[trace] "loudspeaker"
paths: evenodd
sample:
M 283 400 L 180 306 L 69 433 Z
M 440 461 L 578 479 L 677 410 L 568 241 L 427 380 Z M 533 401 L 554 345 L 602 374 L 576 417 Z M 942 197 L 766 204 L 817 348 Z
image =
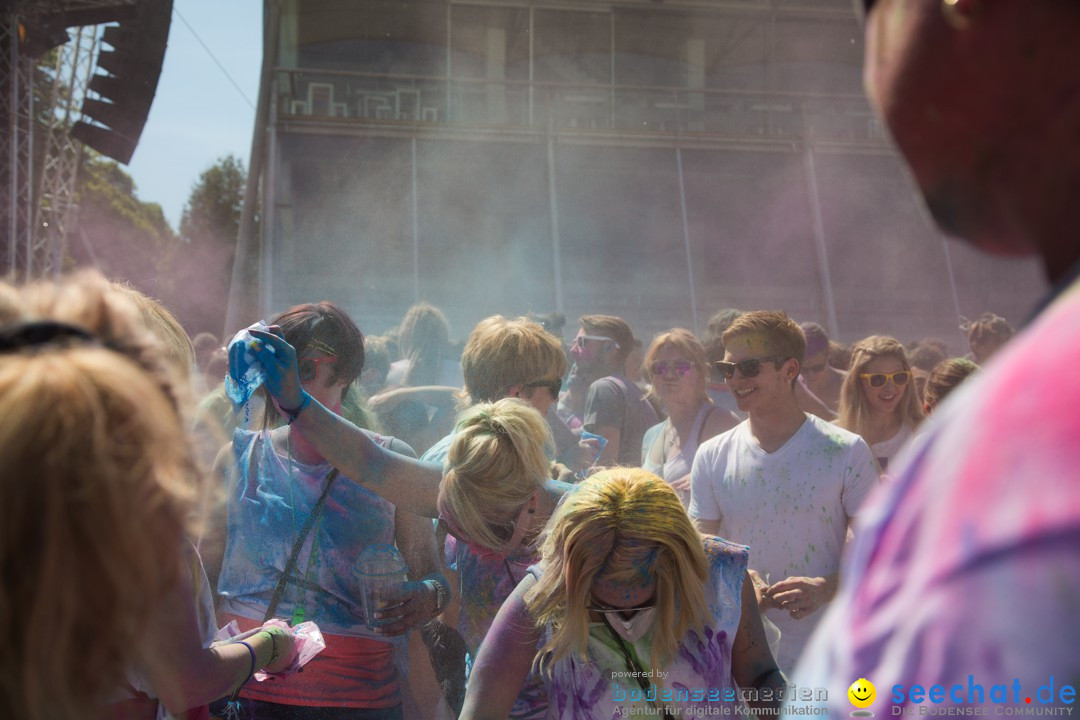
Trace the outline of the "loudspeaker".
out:
M 101 48 L 96 63 L 98 71 L 90 80 L 88 93 L 82 108 L 83 119 L 73 125 L 72 135 L 88 146 L 125 165 L 130 161 L 148 116 L 162 68 L 171 20 L 173 0 L 143 0 L 128 8 L 129 17 L 120 18 L 119 25 L 105 28 L 102 39 L 112 50 Z

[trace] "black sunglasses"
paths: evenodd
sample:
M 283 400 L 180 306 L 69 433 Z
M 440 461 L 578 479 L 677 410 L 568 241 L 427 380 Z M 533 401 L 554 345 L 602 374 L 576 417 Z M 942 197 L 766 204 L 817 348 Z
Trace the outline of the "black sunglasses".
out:
M 562 386 L 562 379 L 548 380 L 542 380 L 525 384 L 524 387 L 534 389 L 539 387 L 543 387 L 548 389 L 554 399 L 558 399 Z
M 721 374 L 726 379 L 731 379 L 734 375 L 736 370 L 745 377 L 750 378 L 756 377 L 761 372 L 761 364 L 764 362 L 773 362 L 777 367 L 789 358 L 781 356 L 770 356 L 766 357 L 745 359 L 737 362 L 715 361 L 714 366 Z
M 513 538 L 516 528 L 516 519 L 503 523 L 493 524 L 488 524 L 488 528 L 498 541 L 503 545 L 508 544 Z M 472 542 L 456 524 L 452 524 L 445 516 L 440 515 L 437 522 L 437 527 L 438 531 L 467 544 Z

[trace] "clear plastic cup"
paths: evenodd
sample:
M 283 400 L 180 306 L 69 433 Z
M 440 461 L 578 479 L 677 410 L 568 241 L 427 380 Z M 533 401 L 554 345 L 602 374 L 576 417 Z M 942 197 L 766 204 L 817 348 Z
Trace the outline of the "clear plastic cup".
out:
M 403 588 L 407 578 L 407 565 L 397 548 L 392 545 L 382 544 L 368 547 L 359 555 L 354 572 L 357 579 L 366 626 L 371 630 L 387 622 L 375 619 L 375 613 L 398 603 L 403 595 Z

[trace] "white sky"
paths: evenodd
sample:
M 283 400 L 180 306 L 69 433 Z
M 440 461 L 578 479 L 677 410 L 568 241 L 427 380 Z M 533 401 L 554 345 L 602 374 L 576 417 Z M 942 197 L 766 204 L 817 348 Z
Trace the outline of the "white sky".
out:
M 232 152 L 248 167 L 255 111 L 244 98 L 255 104 L 261 58 L 262 0 L 175 0 L 169 42 L 157 91 L 147 123 L 130 165 L 125 168 L 135 179 L 137 196 L 143 201 L 160 203 L 171 225 L 177 230 L 182 209 L 198 176 L 219 158 Z M 228 77 L 194 36 L 192 29 L 228 72 Z M 230 75 L 243 94 L 228 80 Z M 190 30 L 177 13 L 191 25 Z

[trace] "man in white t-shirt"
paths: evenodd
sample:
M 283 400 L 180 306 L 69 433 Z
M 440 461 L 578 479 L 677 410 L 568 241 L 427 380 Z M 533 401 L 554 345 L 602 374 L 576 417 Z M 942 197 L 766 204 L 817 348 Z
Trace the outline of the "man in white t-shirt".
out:
M 692 496 L 689 512 L 702 532 L 750 546 L 750 565 L 760 609 L 782 631 L 776 660 L 785 673 L 792 669 L 824 606 L 835 592 L 840 558 L 849 525 L 865 496 L 879 480 L 871 450 L 859 436 L 801 411 L 794 390 L 807 343 L 800 327 L 782 312 L 758 311 L 742 314 L 723 335 L 725 359 L 717 364 L 747 421 L 701 445 L 692 467 Z

